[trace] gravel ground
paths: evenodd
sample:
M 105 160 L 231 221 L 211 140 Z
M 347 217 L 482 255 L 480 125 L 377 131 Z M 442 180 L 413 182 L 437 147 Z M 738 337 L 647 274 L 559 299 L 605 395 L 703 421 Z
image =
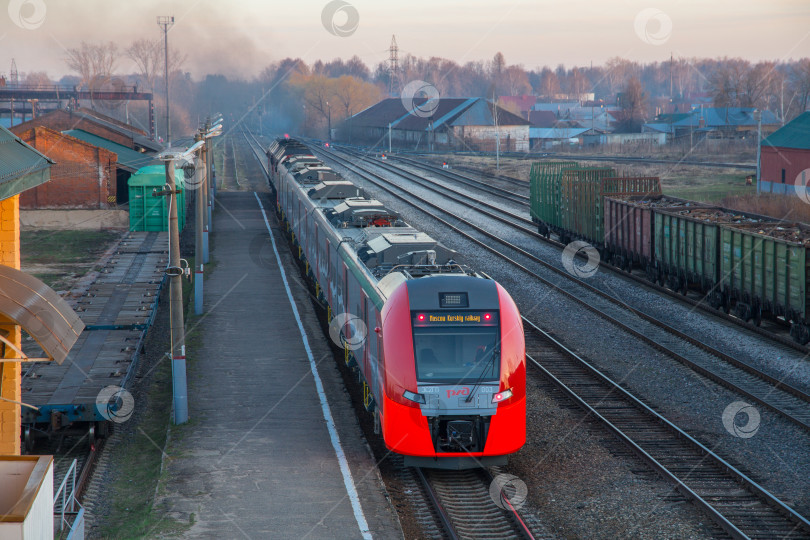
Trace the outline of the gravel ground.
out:
M 807 434 L 764 408 L 757 408 L 762 420 L 754 436 L 747 438 L 733 436 L 723 426 L 722 417 L 726 407 L 743 398 L 695 374 L 690 370 L 621 332 L 583 308 L 538 284 L 527 287 L 526 276 L 520 271 L 493 258 L 491 253 L 476 246 L 414 208 L 407 206 L 378 188 L 366 186 L 369 192 L 443 243 L 465 255 L 466 262 L 499 280 L 513 295 L 526 316 L 557 336 L 676 423 L 733 463 L 804 514 L 810 513 L 810 457 Z M 807 363 L 796 353 L 713 318 L 680 305 L 601 270 L 589 283 L 607 287 L 624 300 L 682 328 L 696 337 L 728 351 L 745 360 L 789 374 L 791 383 L 806 386 L 809 379 Z M 517 238 L 532 252 L 561 267 L 559 250 L 533 239 Z M 481 217 L 476 222 L 493 228 L 506 239 L 523 236 Z M 623 518 L 628 524 L 638 520 L 629 507 Z M 407 187 L 419 195 L 425 190 L 409 183 Z M 455 210 L 454 203 L 442 202 L 444 208 Z M 355 174 L 347 174 L 349 180 L 358 181 Z M 592 491 L 592 486 L 583 486 L 582 490 Z

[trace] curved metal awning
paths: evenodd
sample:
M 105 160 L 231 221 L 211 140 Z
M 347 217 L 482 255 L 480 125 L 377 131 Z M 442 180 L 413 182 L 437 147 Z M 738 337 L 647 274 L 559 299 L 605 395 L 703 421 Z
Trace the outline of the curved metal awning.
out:
M 0 314 L 5 315 L 19 325 L 32 337 L 36 340 L 48 358 L 29 358 L 0 332 L 0 341 L 17 352 L 14 358 L 0 358 L 0 362 L 5 361 L 26 361 L 55 360 L 58 364 L 62 363 L 77 340 L 85 326 L 79 317 L 67 303 L 54 291 L 41 281 L 21 271 L 8 266 L 0 265 Z

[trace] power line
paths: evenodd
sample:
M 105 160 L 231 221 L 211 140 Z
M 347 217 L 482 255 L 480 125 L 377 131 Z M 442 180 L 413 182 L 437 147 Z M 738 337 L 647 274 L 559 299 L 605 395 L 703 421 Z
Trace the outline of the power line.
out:
M 389 94 L 392 98 L 398 89 L 398 74 L 399 70 L 398 59 L 398 47 L 395 36 L 393 34 L 389 51 Z

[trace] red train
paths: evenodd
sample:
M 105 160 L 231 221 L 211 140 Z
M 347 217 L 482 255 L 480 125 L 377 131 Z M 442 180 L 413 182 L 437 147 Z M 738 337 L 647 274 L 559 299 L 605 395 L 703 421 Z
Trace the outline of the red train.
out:
M 389 449 L 404 456 L 407 465 L 443 468 L 464 468 L 502 464 L 525 443 L 526 420 L 525 401 L 525 342 L 520 314 L 512 298 L 498 283 L 456 262 L 458 254 L 402 221 L 399 216 L 314 158 L 306 146 L 290 138 L 275 141 L 268 151 L 272 181 L 276 191 L 278 209 L 302 258 L 320 300 L 327 304 L 333 328 L 337 324 L 348 363 L 357 367 L 363 385 L 366 408 L 372 413 Z

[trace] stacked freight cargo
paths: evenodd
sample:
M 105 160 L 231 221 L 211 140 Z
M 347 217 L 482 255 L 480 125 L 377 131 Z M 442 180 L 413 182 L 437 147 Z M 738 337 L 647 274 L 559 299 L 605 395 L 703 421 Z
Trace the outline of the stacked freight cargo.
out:
M 764 316 L 791 322 L 791 336 L 801 343 L 810 343 L 810 316 L 808 312 L 810 281 L 808 249 L 810 245 L 810 227 L 696 202 L 661 195 L 659 179 L 655 178 L 620 178 L 611 169 L 593 168 L 577 168 L 572 162 L 546 162 L 533 165 L 531 175 L 531 215 L 541 234 L 556 233 L 564 244 L 575 238 L 585 239 L 599 249 L 603 259 L 626 270 L 641 268 L 649 280 L 685 294 L 690 289 L 700 292 L 711 305 L 758 325 Z

